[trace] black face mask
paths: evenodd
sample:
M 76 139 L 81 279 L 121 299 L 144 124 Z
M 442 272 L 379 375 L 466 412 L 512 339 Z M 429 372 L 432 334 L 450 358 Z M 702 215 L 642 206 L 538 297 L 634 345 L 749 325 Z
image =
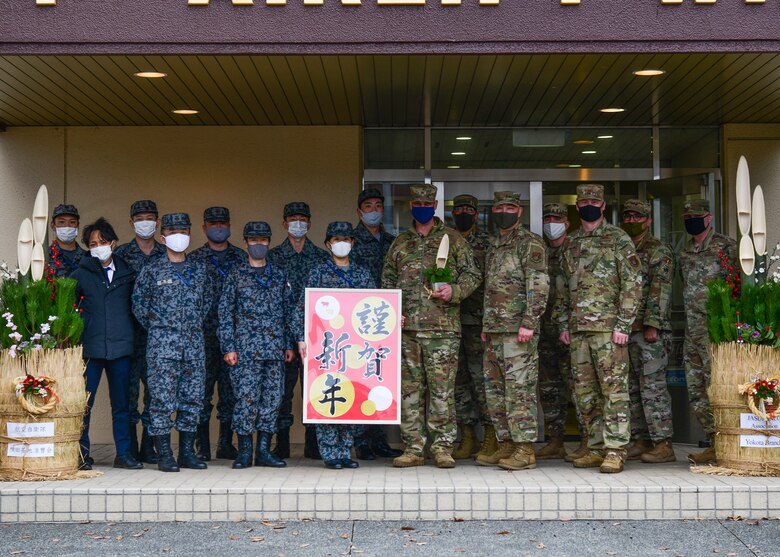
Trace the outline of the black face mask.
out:
M 467 231 L 471 229 L 474 223 L 474 216 L 467 213 L 461 213 L 453 216 L 455 227 L 459 231 L 463 232 Z
M 498 212 L 500 213 L 492 213 L 493 220 L 498 228 L 503 230 L 508 229 L 515 225 L 518 220 L 518 213 Z
M 698 235 L 706 230 L 705 222 L 705 217 L 694 217 L 690 218 L 685 218 L 685 227 L 687 232 L 691 235 Z
M 594 222 L 598 220 L 602 215 L 602 211 L 600 207 L 592 205 L 585 205 L 578 208 L 578 212 L 582 220 L 588 222 Z

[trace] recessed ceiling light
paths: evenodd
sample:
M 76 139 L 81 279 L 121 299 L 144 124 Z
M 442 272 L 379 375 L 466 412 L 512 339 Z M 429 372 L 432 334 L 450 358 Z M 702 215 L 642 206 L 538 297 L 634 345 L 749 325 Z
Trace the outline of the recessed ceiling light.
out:
M 464 152 L 452 152 L 451 155 L 458 156 L 463 156 L 467 154 Z
M 569 168 L 579 168 L 582 166 L 579 164 L 571 164 L 570 163 Z
M 199 110 L 189 109 L 176 109 L 172 111 L 174 114 L 183 115 L 191 115 L 198 114 Z
M 457 139 L 455 140 L 463 141 L 467 141 L 472 139 L 472 137 L 466 136 L 460 136 L 455 138 Z
M 460 166 L 458 165 L 448 165 L 447 168 L 450 169 L 460 169 Z
M 586 151 L 582 151 L 582 154 L 595 154 L 598 152 L 594 150 L 588 150 Z
M 581 139 L 573 141 L 573 144 L 580 145 L 589 145 L 594 143 L 594 141 L 592 140 L 584 139 Z
M 635 71 L 632 73 L 637 76 L 646 76 L 644 77 L 662 75 L 666 73 L 664 70 L 654 69 L 645 69 L 641 70 Z
M 599 110 L 603 113 L 620 113 L 625 111 L 625 109 L 624 108 L 610 107 L 606 107 L 608 108 L 603 108 Z
M 133 74 L 137 77 L 151 79 L 167 77 L 166 73 L 154 71 L 141 71 Z
M 611 135 L 601 135 L 596 137 L 598 138 L 596 139 L 611 139 L 614 137 Z

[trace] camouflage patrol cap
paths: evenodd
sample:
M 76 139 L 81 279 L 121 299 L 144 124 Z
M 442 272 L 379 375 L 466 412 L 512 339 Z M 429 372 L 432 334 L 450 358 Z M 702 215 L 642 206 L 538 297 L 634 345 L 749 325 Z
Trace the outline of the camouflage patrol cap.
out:
M 414 185 L 410 187 L 411 201 L 426 202 L 432 202 L 436 201 L 437 188 L 430 184 L 420 184 L 418 185 Z
M 509 191 L 504 191 L 502 192 L 495 192 L 494 195 L 493 205 L 495 206 L 505 204 L 513 205 L 521 208 L 521 201 L 520 194 L 515 192 Z
M 704 199 L 695 199 L 688 201 L 684 204 L 683 215 L 694 215 L 698 216 L 705 215 L 710 213 L 710 205 L 708 200 Z
M 56 218 L 56 217 L 65 215 L 70 216 L 74 216 L 78 219 L 80 216 L 78 210 L 74 205 L 66 204 L 58 204 L 54 209 L 52 215 L 52 219 Z
M 161 221 L 161 229 L 173 229 L 184 228 L 188 229 L 191 228 L 191 223 L 189 215 L 186 213 L 170 213 L 163 215 Z
M 645 217 L 651 216 L 652 211 L 651 206 L 649 202 L 636 199 L 629 199 L 624 203 L 623 212 L 634 212 L 639 214 Z
M 577 197 L 577 201 L 584 200 L 593 200 L 604 201 L 604 187 L 600 184 L 581 184 L 576 187 Z
M 130 216 L 133 217 L 138 214 L 143 213 L 153 213 L 158 216 L 158 210 L 155 202 L 151 200 L 139 200 L 132 203 L 130 211 Z
M 204 222 L 230 222 L 230 213 L 228 208 L 222 207 L 209 207 L 204 211 L 203 218 Z
M 326 243 L 331 238 L 335 236 L 342 237 L 347 237 L 354 238 L 354 231 L 351 223 L 344 221 L 334 221 L 329 224 L 327 228 L 325 239 Z
M 290 202 L 285 205 L 283 213 L 283 217 L 287 218 L 294 215 L 301 215 L 307 217 L 311 217 L 310 209 L 307 203 L 303 202 Z
M 375 188 L 369 188 L 361 191 L 358 197 L 357 202 L 358 208 L 365 201 L 371 199 L 378 199 L 384 202 L 384 196 L 381 191 Z
M 472 195 L 466 194 L 462 194 L 455 197 L 453 201 L 453 208 L 456 208 L 460 206 L 467 206 L 472 208 L 478 211 L 479 205 L 478 199 Z
M 565 204 L 557 203 L 548 203 L 543 206 L 543 218 L 549 216 L 554 216 L 566 218 L 568 217 L 568 208 Z
M 263 237 L 267 238 L 271 238 L 272 236 L 271 228 L 267 222 L 263 221 L 250 221 L 245 224 L 243 231 L 244 238 L 259 238 Z

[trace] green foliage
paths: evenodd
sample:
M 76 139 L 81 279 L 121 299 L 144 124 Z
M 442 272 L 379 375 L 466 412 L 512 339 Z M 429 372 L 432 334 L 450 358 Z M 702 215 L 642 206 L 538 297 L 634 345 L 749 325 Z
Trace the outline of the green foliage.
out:
M 434 266 L 425 270 L 425 277 L 431 284 L 436 283 L 451 283 L 453 279 L 452 270 L 446 264 L 445 267 L 441 268 Z
M 722 279 L 709 282 L 707 306 L 709 338 L 714 343 L 734 342 L 767 345 L 780 347 L 780 284 L 770 281 L 763 282 L 759 284 L 743 284 L 739 297 L 733 295 L 733 286 Z

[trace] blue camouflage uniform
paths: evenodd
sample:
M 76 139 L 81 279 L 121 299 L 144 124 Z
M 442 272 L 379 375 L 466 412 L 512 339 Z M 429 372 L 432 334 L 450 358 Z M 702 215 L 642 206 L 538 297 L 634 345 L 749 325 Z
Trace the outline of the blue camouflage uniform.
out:
M 64 250 L 56 239 L 49 245 L 49 251 L 48 268 L 44 276 L 52 278 L 69 277 L 75 273 L 78 268 L 83 257 L 89 256 L 89 252 L 80 247 L 77 242 L 75 250 Z M 66 204 L 60 204 L 55 207 L 52 214 L 52 223 L 56 217 L 64 215 L 71 216 L 80 217 L 78 210 L 74 205 Z
M 363 267 L 369 270 L 376 284 L 381 284 L 381 279 L 385 256 L 395 238 L 393 235 L 380 228 L 380 235 L 378 239 L 369 231 L 362 222 L 354 227 L 354 245 L 350 254 L 350 261 L 356 265 Z

